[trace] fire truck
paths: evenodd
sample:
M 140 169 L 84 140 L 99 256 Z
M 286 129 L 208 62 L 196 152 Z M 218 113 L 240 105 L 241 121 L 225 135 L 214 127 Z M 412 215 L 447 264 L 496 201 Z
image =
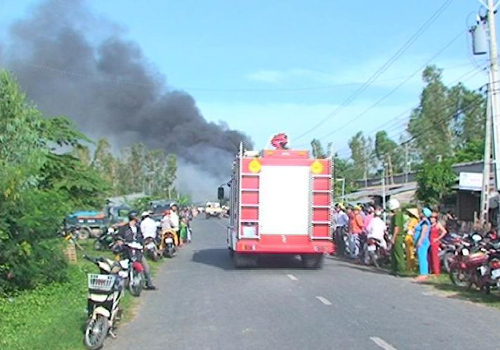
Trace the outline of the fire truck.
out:
M 331 211 L 332 201 L 332 159 L 312 159 L 307 150 L 292 150 L 280 147 L 274 150 L 267 149 L 261 152 L 245 151 L 241 145 L 240 150 L 233 164 L 232 178 L 228 184 L 230 188 L 230 214 L 227 238 L 229 253 L 233 259 L 236 267 L 256 267 L 259 255 L 268 254 L 279 254 L 300 255 L 305 268 L 321 268 L 324 255 L 333 252 Z M 223 196 L 225 190 L 221 187 L 219 191 L 219 197 Z

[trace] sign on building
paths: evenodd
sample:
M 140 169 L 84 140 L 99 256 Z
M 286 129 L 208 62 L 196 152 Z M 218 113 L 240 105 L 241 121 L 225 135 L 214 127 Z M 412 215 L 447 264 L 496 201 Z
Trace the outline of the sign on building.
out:
M 481 191 L 482 187 L 483 178 L 483 174 L 481 173 L 476 173 L 460 172 L 459 181 L 459 190 Z

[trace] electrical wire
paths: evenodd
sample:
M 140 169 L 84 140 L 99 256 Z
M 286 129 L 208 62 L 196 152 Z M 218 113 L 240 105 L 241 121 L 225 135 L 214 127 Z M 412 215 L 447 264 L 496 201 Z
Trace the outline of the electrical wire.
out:
M 365 83 L 345 100 L 338 107 L 310 129 L 293 139 L 298 140 L 318 128 L 331 118 L 336 115 L 353 101 L 367 89 L 375 80 L 392 66 L 426 30 L 445 10 L 451 4 L 452 0 L 446 0 L 433 14 L 402 47 L 371 76 Z

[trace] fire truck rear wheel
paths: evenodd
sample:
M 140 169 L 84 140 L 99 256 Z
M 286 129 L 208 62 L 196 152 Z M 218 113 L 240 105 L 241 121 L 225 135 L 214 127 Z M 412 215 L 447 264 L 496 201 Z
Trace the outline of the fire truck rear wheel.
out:
M 302 262 L 305 268 L 314 269 L 319 269 L 321 268 L 323 264 L 324 256 L 323 254 L 305 254 L 301 255 Z

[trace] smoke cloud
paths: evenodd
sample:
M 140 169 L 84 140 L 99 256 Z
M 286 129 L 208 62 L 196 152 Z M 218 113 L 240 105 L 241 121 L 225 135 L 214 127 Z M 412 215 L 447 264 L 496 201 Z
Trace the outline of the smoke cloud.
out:
M 216 194 L 216 189 L 212 185 L 227 182 L 233 157 L 241 141 L 251 148 L 251 141 L 245 134 L 231 129 L 222 123 L 207 122 L 201 114 L 194 99 L 188 93 L 172 89 L 167 85 L 164 77 L 145 58 L 138 44 L 125 39 L 123 27 L 92 14 L 83 0 L 62 1 L 48 0 L 32 9 L 28 16 L 11 26 L 7 50 L 0 51 L 7 54 L 3 63 L 15 73 L 23 89 L 46 115 L 66 115 L 74 119 L 81 130 L 93 138 L 107 137 L 116 149 L 139 141 L 153 148 L 163 148 L 166 152 L 177 154 L 180 159 L 179 185 L 198 199 L 206 199 L 207 193 Z

